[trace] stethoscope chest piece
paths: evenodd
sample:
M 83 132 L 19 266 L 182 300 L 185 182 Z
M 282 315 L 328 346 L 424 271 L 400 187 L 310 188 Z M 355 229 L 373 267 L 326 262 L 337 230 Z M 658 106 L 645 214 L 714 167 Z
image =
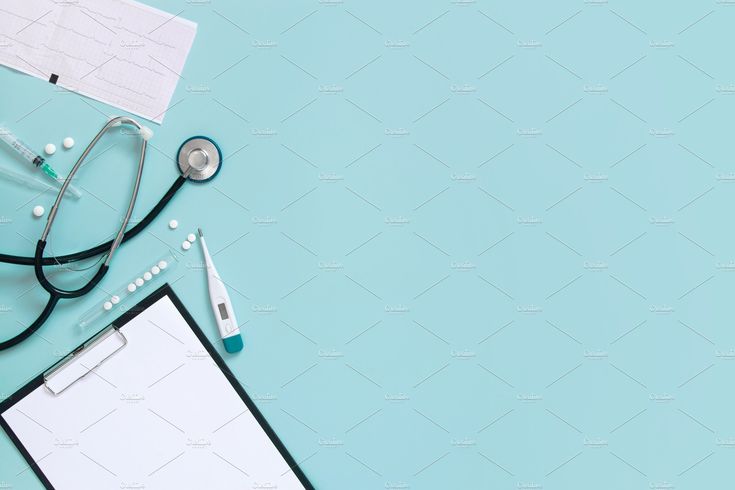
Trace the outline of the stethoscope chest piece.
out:
M 222 161 L 222 156 L 219 147 L 209 138 L 202 136 L 196 136 L 186 140 L 181 146 L 178 152 L 177 162 L 182 175 L 193 181 L 206 181 L 212 179 L 219 171 Z

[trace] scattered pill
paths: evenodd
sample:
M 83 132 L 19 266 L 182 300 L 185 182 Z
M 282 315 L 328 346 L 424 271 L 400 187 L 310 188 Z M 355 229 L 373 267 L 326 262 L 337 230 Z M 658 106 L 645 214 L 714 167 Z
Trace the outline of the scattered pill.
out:
M 176 219 L 172 219 L 169 223 L 169 228 L 173 230 L 177 228 L 178 228 L 178 222 Z
M 137 289 L 137 287 L 134 283 L 130 283 L 127 287 L 127 290 L 132 293 L 133 292 Z
M 135 282 L 136 286 L 140 287 L 141 286 L 144 284 L 144 280 L 141 278 L 139 277 L 135 279 Z
M 149 272 L 145 272 L 143 276 L 143 279 L 146 281 L 150 281 L 152 278 L 153 277 L 151 273 Z
M 118 304 L 120 300 L 120 297 L 116 295 L 113 295 L 110 300 L 112 304 Z
M 49 143 L 45 145 L 44 150 L 47 155 L 53 155 L 56 151 L 56 147 L 54 144 L 50 143 Z
M 159 266 L 160 270 L 164 270 L 168 266 L 167 262 L 168 261 L 162 260 L 158 263 L 158 268 Z
M 182 243 L 182 247 L 185 251 L 190 249 L 191 247 L 191 242 L 190 242 L 187 240 Z
M 39 217 L 43 216 L 45 212 L 45 208 L 42 206 L 38 205 L 33 208 L 32 212 L 35 217 Z
M 196 235 L 192 233 L 190 233 L 189 235 L 188 233 L 187 239 L 189 242 L 194 243 L 196 240 Z
M 156 275 L 160 273 L 161 271 L 161 269 L 157 266 L 154 265 L 151 269 L 151 273 L 154 275 Z
M 111 310 L 113 305 L 112 304 L 110 301 L 105 301 L 103 305 L 104 310 L 108 311 Z
M 65 149 L 69 149 L 73 147 L 75 142 L 73 138 L 69 137 L 65 137 L 63 141 L 63 146 Z

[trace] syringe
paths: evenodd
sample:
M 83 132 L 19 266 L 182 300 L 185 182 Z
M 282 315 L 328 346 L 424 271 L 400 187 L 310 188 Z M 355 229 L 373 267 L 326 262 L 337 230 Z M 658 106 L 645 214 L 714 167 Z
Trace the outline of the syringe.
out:
M 41 170 L 46 176 L 54 181 L 59 187 L 64 184 L 65 180 L 47 163 L 43 157 L 35 153 L 6 127 L 0 126 L 0 140 L 4 141 L 7 145 L 25 160 Z M 80 198 L 82 194 L 76 187 L 70 184 L 67 189 L 76 198 Z

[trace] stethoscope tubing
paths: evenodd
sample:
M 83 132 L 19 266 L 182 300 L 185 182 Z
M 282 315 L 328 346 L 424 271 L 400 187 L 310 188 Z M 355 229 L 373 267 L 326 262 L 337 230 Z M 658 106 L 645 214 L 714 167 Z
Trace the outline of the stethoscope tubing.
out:
M 142 220 L 123 234 L 121 244 L 135 237 L 147 227 L 161 212 L 187 180 L 186 176 L 179 176 L 164 195 Z M 7 340 L 0 342 L 0 351 L 8 349 L 17 345 L 31 336 L 47 321 L 61 297 L 57 294 L 50 292 L 48 301 L 36 320 L 18 334 Z M 106 252 L 112 244 L 112 239 L 89 249 L 71 254 L 53 257 L 43 257 L 41 262 L 45 265 L 66 264 L 91 258 Z M 0 262 L 10 263 L 16 265 L 22 265 L 35 266 L 34 257 L 28 257 L 0 254 Z
M 139 234 L 149 224 L 156 218 L 181 187 L 188 180 L 183 176 L 179 176 L 161 199 L 142 220 L 125 232 L 121 240 L 121 244 L 126 242 Z M 113 240 L 109 240 L 86 250 L 68 254 L 55 256 L 46 256 L 42 258 L 41 264 L 45 266 L 52 265 L 62 265 L 88 259 L 99 255 L 103 253 L 111 247 Z M 0 262 L 16 265 L 35 266 L 35 256 L 24 256 L 5 254 L 0 254 Z
M 123 115 L 112 119 L 105 124 L 88 145 L 73 167 L 62 186 L 50 211 L 45 228 L 37 244 L 34 259 L 34 271 L 39 282 L 46 291 L 61 298 L 74 298 L 79 297 L 87 293 L 97 285 L 107 272 L 114 253 L 119 246 L 128 224 L 132 215 L 140 185 L 144 166 L 147 143 L 146 139 L 142 138 L 136 174 L 130 199 L 125 214 L 115 238 L 110 246 L 105 260 L 94 275 L 85 285 L 73 290 L 62 289 L 52 284 L 45 274 L 42 262 L 46 241 L 54 223 L 59 208 L 69 185 L 89 154 L 103 136 L 110 128 L 124 124 L 132 125 L 139 131 L 143 130 L 142 126 L 136 121 Z
M 60 298 L 54 294 L 50 294 L 46 305 L 34 322 L 31 324 L 18 334 L 11 338 L 0 343 L 0 352 L 14 346 L 25 340 L 35 333 L 48 319 L 53 311 Z

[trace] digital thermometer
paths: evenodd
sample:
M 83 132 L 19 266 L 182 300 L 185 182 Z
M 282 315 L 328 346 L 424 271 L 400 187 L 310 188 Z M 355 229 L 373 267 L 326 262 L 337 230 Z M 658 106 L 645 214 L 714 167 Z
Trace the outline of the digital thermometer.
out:
M 226 351 L 230 353 L 239 352 L 243 347 L 243 342 L 231 302 L 224 283 L 220 278 L 211 258 L 201 229 L 198 229 L 199 235 L 207 272 L 208 286 L 210 299 L 213 311 L 222 340 Z

